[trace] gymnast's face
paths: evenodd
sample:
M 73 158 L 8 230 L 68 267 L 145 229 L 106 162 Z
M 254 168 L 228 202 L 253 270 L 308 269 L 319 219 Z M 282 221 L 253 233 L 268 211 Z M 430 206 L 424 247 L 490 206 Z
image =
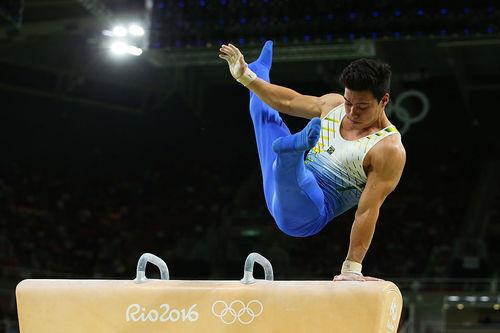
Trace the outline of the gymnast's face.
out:
M 389 94 L 385 94 L 380 101 L 376 99 L 371 91 L 356 91 L 345 88 L 344 97 L 344 101 L 346 116 L 347 120 L 353 128 L 363 128 L 371 125 L 380 119 L 389 100 Z

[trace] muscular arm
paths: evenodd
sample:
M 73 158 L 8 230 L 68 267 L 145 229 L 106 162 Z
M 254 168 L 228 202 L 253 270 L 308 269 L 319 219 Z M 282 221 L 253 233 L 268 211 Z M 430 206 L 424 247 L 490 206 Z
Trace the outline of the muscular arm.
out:
M 248 65 L 245 61 L 243 56 L 238 48 L 231 44 L 225 45 L 223 44 L 219 50 L 220 52 L 219 57 L 227 61 L 232 76 L 252 91 L 263 101 L 268 105 L 282 113 L 309 119 L 323 116 L 332 109 L 345 101 L 340 94 L 327 94 L 320 97 L 310 96 L 301 94 L 291 89 L 269 83 L 259 78 L 256 78 L 256 74 L 249 70 Z
M 394 190 L 400 179 L 405 163 L 405 152 L 403 147 L 399 141 L 391 140 L 381 145 L 374 147 L 371 164 L 371 170 L 368 175 L 366 186 L 361 196 L 355 216 L 355 220 L 352 226 L 350 238 L 350 244 L 347 256 L 347 260 L 353 261 L 361 263 L 365 256 L 372 240 L 380 208 L 387 196 Z
M 335 107 L 344 102 L 342 95 L 333 93 L 324 95 L 320 97 L 305 95 L 299 93 L 291 89 L 273 84 L 267 82 L 258 78 L 246 87 L 251 90 L 263 101 L 270 106 L 280 112 L 293 116 L 309 119 L 316 117 L 320 117 Z

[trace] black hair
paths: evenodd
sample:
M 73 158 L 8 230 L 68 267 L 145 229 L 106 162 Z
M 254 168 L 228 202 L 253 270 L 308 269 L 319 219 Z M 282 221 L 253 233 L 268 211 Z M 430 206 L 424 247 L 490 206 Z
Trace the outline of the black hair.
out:
M 367 90 L 372 92 L 377 101 L 381 100 L 385 93 L 389 93 L 390 89 L 391 68 L 388 64 L 378 60 L 372 59 L 359 59 L 350 63 L 342 72 L 339 78 L 339 83 L 350 90 L 359 91 L 363 91 Z

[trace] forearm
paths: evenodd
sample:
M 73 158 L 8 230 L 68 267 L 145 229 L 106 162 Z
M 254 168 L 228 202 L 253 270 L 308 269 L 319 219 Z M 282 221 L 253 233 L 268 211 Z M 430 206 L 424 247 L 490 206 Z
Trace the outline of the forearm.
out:
M 261 79 L 257 78 L 251 83 L 247 87 L 259 97 L 263 101 L 268 105 L 279 112 L 293 116 L 309 119 L 321 116 L 321 111 L 318 105 L 318 97 L 313 96 L 303 95 L 291 89 L 281 86 L 269 83 Z
M 258 97 L 268 105 L 281 113 L 290 114 L 291 102 L 292 100 L 300 95 L 299 93 L 291 89 L 273 84 L 267 82 L 259 78 L 258 78 L 246 87 L 255 93 Z
M 359 263 L 361 264 L 367 252 L 374 234 L 376 223 L 379 213 L 379 209 L 372 209 L 360 213 L 356 213 L 356 217 L 351 229 L 349 250 L 346 259 L 352 261 Z

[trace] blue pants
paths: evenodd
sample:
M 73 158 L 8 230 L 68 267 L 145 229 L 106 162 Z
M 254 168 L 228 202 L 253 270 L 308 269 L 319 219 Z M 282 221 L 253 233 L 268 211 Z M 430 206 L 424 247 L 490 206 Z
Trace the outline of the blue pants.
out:
M 320 231 L 329 221 L 334 216 L 329 216 L 323 192 L 312 173 L 304 167 L 304 151 L 298 152 L 276 152 L 272 149 L 273 143 L 277 138 L 292 135 L 277 112 L 266 104 L 254 93 L 250 91 L 250 113 L 254 128 L 263 180 L 265 198 L 267 206 L 277 225 L 283 232 L 291 236 L 302 237 L 313 235 Z M 259 58 L 249 65 L 258 77 L 269 82 L 269 72 L 272 60 L 272 42 L 267 41 Z

